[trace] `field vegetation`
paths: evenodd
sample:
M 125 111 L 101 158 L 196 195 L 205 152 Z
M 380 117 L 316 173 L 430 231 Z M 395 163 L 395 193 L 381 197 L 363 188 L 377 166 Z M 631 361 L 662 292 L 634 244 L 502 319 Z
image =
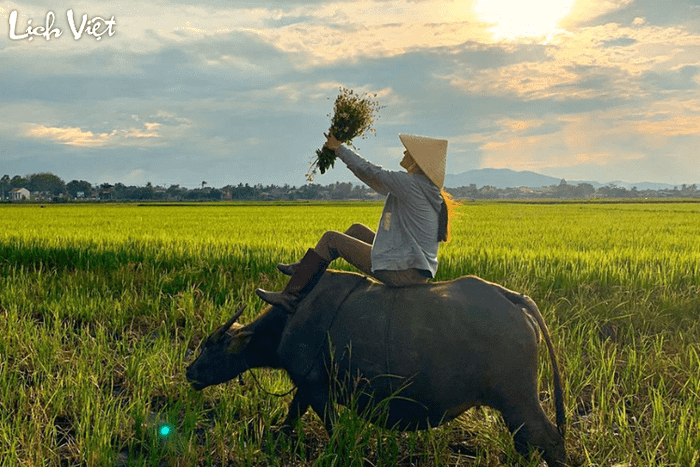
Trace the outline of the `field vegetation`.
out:
M 281 289 L 287 279 L 275 271 L 275 263 L 296 260 L 328 229 L 343 230 L 355 221 L 376 226 L 382 206 L 376 203 L 177 206 L 94 205 L 0 206 L 0 466 L 67 466 L 386 465 L 463 466 L 538 465 L 520 458 L 498 413 L 487 408 L 473 409 L 445 427 L 419 433 L 400 433 L 379 429 L 360 420 L 352 411 L 342 410 L 339 428 L 329 440 L 317 416 L 306 414 L 297 439 L 274 436 L 274 426 L 282 421 L 292 396 L 276 397 L 265 392 L 285 393 L 292 385 L 281 371 L 255 370 L 256 376 L 195 392 L 185 381 L 184 371 L 201 341 L 245 303 L 244 323 L 256 316 L 265 305 L 254 295 L 254 288 Z M 471 273 L 527 294 L 539 304 L 555 343 L 564 379 L 568 423 L 567 446 L 573 466 L 694 466 L 700 461 L 700 204 L 551 204 L 465 203 L 454 223 L 452 242 L 441 247 L 439 281 Z M 540 396 L 552 420 L 551 373 L 544 346 L 540 347 Z M 339 260 L 333 268 L 352 269 Z

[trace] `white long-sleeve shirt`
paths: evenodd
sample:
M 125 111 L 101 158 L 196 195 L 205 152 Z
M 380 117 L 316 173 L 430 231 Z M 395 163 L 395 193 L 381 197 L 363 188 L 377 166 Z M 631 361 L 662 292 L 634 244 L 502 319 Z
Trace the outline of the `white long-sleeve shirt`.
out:
M 436 275 L 438 264 L 437 257 L 439 245 L 438 236 L 438 218 L 443 200 L 438 187 L 424 174 L 413 174 L 402 171 L 387 170 L 366 160 L 349 147 L 342 145 L 336 150 L 336 154 L 358 178 L 379 193 L 387 196 L 382 214 L 371 251 L 372 270 L 405 270 L 411 268 L 429 271 L 432 278 Z

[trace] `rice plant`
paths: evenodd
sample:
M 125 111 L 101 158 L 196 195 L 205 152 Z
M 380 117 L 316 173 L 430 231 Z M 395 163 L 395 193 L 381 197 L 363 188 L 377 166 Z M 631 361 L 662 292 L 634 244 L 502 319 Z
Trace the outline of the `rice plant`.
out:
M 275 270 L 275 263 L 296 261 L 327 229 L 343 230 L 356 221 L 375 227 L 379 220 L 381 203 L 222 204 L 195 206 L 81 205 L 53 206 L 0 206 L 0 418 L 0 466 L 33 465 L 446 465 L 489 466 L 521 462 L 498 412 L 476 408 L 444 427 L 420 433 L 399 433 L 373 427 L 348 410 L 340 410 L 340 431 L 329 441 L 317 416 L 307 413 L 295 439 L 276 435 L 274 427 L 283 421 L 291 396 L 277 398 L 267 393 L 283 393 L 292 385 L 282 372 L 256 369 L 256 377 L 194 392 L 185 381 L 184 370 L 203 338 L 246 303 L 245 323 L 264 307 L 254 294 L 255 287 L 282 288 L 286 280 Z M 569 425 L 567 445 L 572 465 L 697 465 L 700 461 L 700 205 L 692 203 L 531 205 L 500 203 L 464 203 L 454 223 L 452 241 L 442 246 L 437 281 L 473 274 L 530 295 L 539 304 L 556 345 L 564 375 Z M 543 350 L 540 368 L 540 394 L 551 418 L 551 371 Z M 332 267 L 353 269 L 340 259 Z

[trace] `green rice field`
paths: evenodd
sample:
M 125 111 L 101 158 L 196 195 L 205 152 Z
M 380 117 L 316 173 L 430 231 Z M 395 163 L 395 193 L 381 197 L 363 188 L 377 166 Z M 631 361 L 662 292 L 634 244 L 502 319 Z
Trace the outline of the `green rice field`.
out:
M 426 466 L 536 466 L 540 460 L 519 458 L 499 413 L 487 408 L 472 409 L 448 425 L 424 432 L 404 433 L 378 429 L 343 408 L 337 430 L 329 440 L 317 415 L 308 412 L 295 439 L 277 435 L 273 427 L 282 422 L 292 396 L 274 397 L 292 387 L 282 371 L 254 369 L 255 376 L 194 392 L 185 379 L 185 366 L 194 359 L 200 341 L 245 303 L 244 323 L 251 320 L 264 308 L 254 288 L 282 289 L 287 279 L 275 270 L 275 263 L 296 261 L 327 230 L 343 230 L 356 221 L 376 227 L 382 206 L 376 203 L 300 203 L 296 204 L 128 205 L 2 205 L 0 214 L 0 466 Z M 453 240 L 441 247 L 438 281 L 473 274 L 527 294 L 539 304 L 557 351 L 565 386 L 568 460 L 572 466 L 700 466 L 700 203 L 606 203 L 526 204 L 486 202 L 462 204 L 453 225 Z M 545 411 L 554 420 L 551 370 L 544 344 L 540 348 L 540 392 Z M 333 268 L 353 270 L 348 264 L 336 260 Z

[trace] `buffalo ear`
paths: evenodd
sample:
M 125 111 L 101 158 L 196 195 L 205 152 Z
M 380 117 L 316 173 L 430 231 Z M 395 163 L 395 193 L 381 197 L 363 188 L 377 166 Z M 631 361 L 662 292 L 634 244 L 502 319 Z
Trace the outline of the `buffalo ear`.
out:
M 231 327 L 239 318 L 245 310 L 245 304 L 239 308 L 231 319 L 230 319 L 217 330 L 214 335 L 213 338 L 214 341 L 218 341 L 222 339 L 226 333 Z
M 240 353 L 245 347 L 254 333 L 253 331 L 240 331 L 236 332 L 227 348 L 226 352 L 236 354 Z

